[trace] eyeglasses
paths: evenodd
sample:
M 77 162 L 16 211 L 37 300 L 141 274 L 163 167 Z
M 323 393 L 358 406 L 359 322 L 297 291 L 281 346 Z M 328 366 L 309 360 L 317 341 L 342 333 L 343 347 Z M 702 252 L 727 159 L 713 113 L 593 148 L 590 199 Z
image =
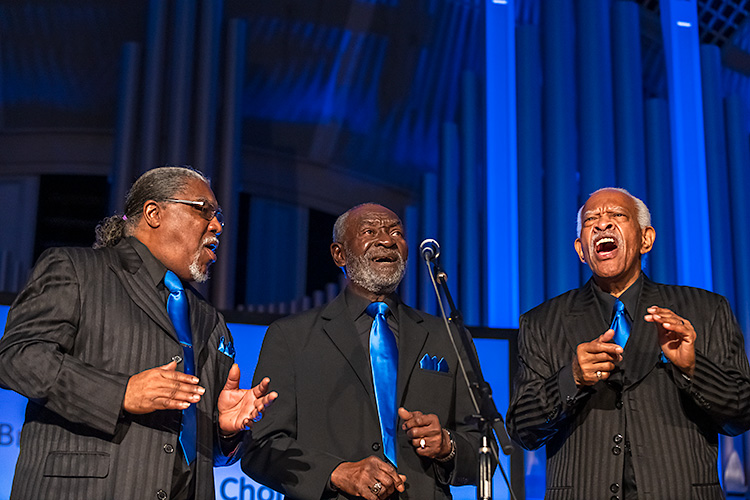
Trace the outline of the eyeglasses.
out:
M 210 222 L 215 217 L 222 227 L 224 227 L 224 219 L 223 214 L 220 208 L 216 207 L 208 201 L 197 201 L 177 199 L 167 199 L 164 201 L 189 205 L 199 210 L 201 217 Z

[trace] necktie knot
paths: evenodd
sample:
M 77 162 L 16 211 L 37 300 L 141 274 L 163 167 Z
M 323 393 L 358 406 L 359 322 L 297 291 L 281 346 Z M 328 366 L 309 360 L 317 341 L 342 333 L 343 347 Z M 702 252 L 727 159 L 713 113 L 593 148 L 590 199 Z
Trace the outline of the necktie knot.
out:
M 385 315 L 389 309 L 388 305 L 384 302 L 373 302 L 367 306 L 366 311 L 368 315 L 374 318 L 378 315 Z
M 164 280 L 165 285 L 169 291 L 177 297 L 184 291 L 184 289 L 181 281 L 174 272 L 168 270 L 165 275 Z
M 624 304 L 621 300 L 617 299 L 616 298 L 615 307 L 615 313 L 617 314 L 621 314 L 624 312 L 625 308 Z

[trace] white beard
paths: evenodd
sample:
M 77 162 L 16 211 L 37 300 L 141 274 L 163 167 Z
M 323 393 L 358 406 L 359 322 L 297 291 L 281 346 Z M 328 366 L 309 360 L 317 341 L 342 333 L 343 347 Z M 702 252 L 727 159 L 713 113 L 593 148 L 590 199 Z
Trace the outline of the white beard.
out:
M 198 263 L 198 254 L 190 265 L 189 269 L 192 280 L 197 283 L 202 283 L 206 282 L 209 278 L 209 273 L 207 268 L 205 272 L 200 271 L 200 266 Z
M 345 245 L 344 248 L 347 260 L 346 273 L 350 280 L 370 292 L 379 295 L 387 295 L 394 292 L 403 278 L 406 268 L 406 263 L 401 254 L 397 252 L 398 266 L 394 271 L 385 273 L 380 273 L 374 270 L 371 266 L 371 259 L 367 257 L 373 247 L 363 255 L 358 257 L 353 255 Z
M 190 274 L 193 281 L 197 283 L 204 283 L 209 279 L 210 275 L 209 276 L 208 265 L 205 271 L 201 271 L 199 261 L 204 246 L 213 243 L 218 243 L 218 240 L 213 236 L 206 236 L 201 243 L 201 246 L 195 254 L 192 262 L 189 267 Z

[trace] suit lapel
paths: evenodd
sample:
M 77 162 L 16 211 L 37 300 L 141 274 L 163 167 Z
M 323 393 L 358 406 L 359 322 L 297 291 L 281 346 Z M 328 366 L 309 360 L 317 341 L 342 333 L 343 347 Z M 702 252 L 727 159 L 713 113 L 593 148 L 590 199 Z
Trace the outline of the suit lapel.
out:
M 371 377 L 371 370 L 368 358 L 354 328 L 353 318 L 351 318 L 346 306 L 344 292 L 341 293 L 321 311 L 321 317 L 325 322 L 322 328 L 347 361 L 365 389 L 374 405 L 375 400 Z
M 187 287 L 189 304 L 191 330 L 194 344 L 193 348 L 196 356 L 197 370 L 202 366 L 206 358 L 203 354 L 208 340 L 216 325 L 216 315 L 212 307 L 197 294 L 192 287 Z
M 399 354 L 397 388 L 397 400 L 400 406 L 403 404 L 404 394 L 410 378 L 414 370 L 417 366 L 428 336 L 428 332 L 423 325 L 423 318 L 409 307 L 402 303 L 399 303 L 399 316 L 398 320 L 399 328 L 399 337 L 398 342 Z M 457 369 L 457 367 L 451 367 L 451 369 Z
M 146 314 L 166 332 L 176 340 L 178 339 L 176 332 L 168 315 L 162 299 L 155 287 L 151 285 L 150 277 L 139 256 L 129 243 L 122 241 L 115 248 L 120 262 L 120 266 L 110 263 L 110 267 L 118 278 L 126 291 L 135 304 L 141 308 Z
M 665 303 L 655 283 L 650 280 L 644 275 L 644 279 L 638 303 L 633 319 L 633 329 L 625 350 L 626 367 L 625 387 L 633 385 L 645 377 L 656 365 L 659 359 L 660 349 L 658 345 L 658 339 L 654 325 L 647 322 L 643 319 L 647 312 L 647 308 L 652 305 Z M 663 306 L 672 308 L 671 303 Z
M 574 352 L 576 348 L 579 344 L 593 340 L 606 331 L 609 325 L 601 318 L 599 310 L 599 304 L 596 298 L 591 278 L 583 287 L 579 288 L 571 298 L 572 303 L 570 304 L 568 316 L 562 323 L 562 328 L 567 339 Z

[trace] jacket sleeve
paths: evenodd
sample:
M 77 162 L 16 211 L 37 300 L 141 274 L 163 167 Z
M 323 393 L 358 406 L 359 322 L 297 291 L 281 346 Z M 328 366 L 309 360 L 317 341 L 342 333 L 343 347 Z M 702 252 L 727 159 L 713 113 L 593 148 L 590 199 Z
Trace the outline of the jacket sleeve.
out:
M 561 429 L 565 428 L 573 415 L 590 394 L 586 389 L 577 389 L 573 378 L 572 367 L 572 352 L 570 361 L 559 368 L 552 362 L 547 334 L 539 323 L 525 315 L 520 318 L 519 338 L 519 367 L 514 379 L 512 394 L 507 416 L 507 426 L 510 437 L 525 448 L 531 450 L 541 447 Z
M 108 372 L 81 361 L 72 353 L 78 329 L 81 306 L 80 286 L 75 265 L 64 249 L 52 249 L 44 253 L 33 271 L 30 280 L 9 311 L 5 334 L 0 341 L 0 386 L 13 390 L 29 398 L 32 403 L 41 405 L 72 422 L 84 424 L 110 435 L 114 434 L 119 419 L 128 379 L 127 375 Z
M 303 446 L 297 440 L 297 409 L 295 399 L 295 375 L 292 363 L 292 351 L 288 345 L 284 329 L 277 324 L 272 324 L 265 335 L 254 377 L 253 386 L 265 377 L 270 377 L 273 390 L 279 394 L 268 414 L 247 434 L 245 442 L 246 450 L 241 461 L 243 471 L 257 481 L 288 496 L 302 500 L 317 500 L 325 497 L 331 473 L 344 459 L 319 450 Z M 325 402 L 321 401 L 321 411 L 325 411 Z
M 750 372 L 742 333 L 726 299 L 721 297 L 710 319 L 705 325 L 696 327 L 697 336 L 704 336 L 704 342 L 696 342 L 696 361 L 694 375 L 688 379 L 681 374 L 678 369 L 672 367 L 673 377 L 678 387 L 687 393 L 718 427 L 722 433 L 730 435 L 739 435 L 750 428 Z

